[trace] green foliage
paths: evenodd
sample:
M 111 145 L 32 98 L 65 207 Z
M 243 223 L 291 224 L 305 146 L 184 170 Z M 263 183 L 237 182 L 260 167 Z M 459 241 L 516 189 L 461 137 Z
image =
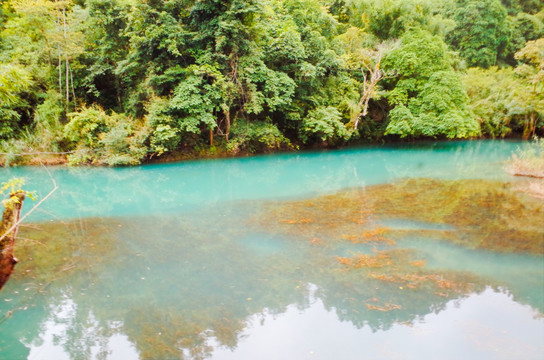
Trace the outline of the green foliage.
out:
M 388 54 L 384 61 L 384 66 L 395 70 L 398 76 L 395 86 L 387 95 L 391 104 L 396 105 L 390 113 L 390 120 L 385 133 L 399 135 L 403 137 L 433 137 L 464 138 L 477 136 L 479 132 L 479 126 L 468 107 L 468 98 L 464 90 L 459 76 L 452 67 L 452 60 L 445 44 L 440 38 L 422 30 L 416 30 L 402 37 L 402 46 Z
M 397 74 L 393 81 L 396 81 L 394 87 L 387 95 L 390 102 L 394 105 L 401 104 L 405 104 L 409 98 L 420 93 L 429 79 L 435 72 L 442 71 L 452 71 L 452 65 L 453 61 L 446 45 L 440 37 L 431 35 L 428 31 L 417 29 L 408 33 L 401 38 L 402 45 L 385 56 L 383 63 L 383 68 L 393 71 Z
M 397 134 L 404 138 L 405 137 L 410 136 L 414 134 L 414 124 L 416 123 L 416 119 L 410 110 L 406 106 L 401 104 L 396 106 L 389 114 L 390 118 L 390 121 L 387 127 L 386 134 Z
M 144 143 L 146 139 L 147 135 L 145 131 L 137 131 L 132 122 L 121 117 L 114 123 L 107 133 L 103 134 L 100 139 L 102 161 L 108 165 L 113 166 L 135 165 L 140 163 L 141 159 L 147 154 L 147 149 Z
M 87 14 L 70 0 L 61 1 L 41 0 L 10 0 L 3 3 L 4 9 L 8 9 L 5 25 L 0 35 L 0 68 L 13 67 L 18 75 L 7 79 L 11 84 L 7 89 L 10 99 L 1 99 L 0 112 L 4 121 L 1 127 L 7 128 L 11 131 L 2 131 L 4 139 L 12 141 L 21 140 L 24 136 L 33 141 L 42 136 L 41 142 L 26 143 L 26 147 L 36 147 L 41 150 L 54 151 L 61 141 L 59 120 L 64 117 L 65 111 L 74 104 L 74 88 L 72 71 L 77 65 L 76 59 L 82 52 L 83 33 L 80 26 Z M 52 94 L 56 92 L 67 100 L 63 104 L 59 104 L 60 98 Z M 24 132 L 32 132 L 38 135 L 26 136 Z M 7 88 L 0 86 L 0 93 Z
M 303 121 L 300 129 L 301 133 L 300 137 L 304 143 L 312 142 L 318 140 L 322 142 L 327 142 L 332 145 L 335 145 L 350 138 L 351 133 L 346 129 L 346 125 L 341 121 L 342 117 L 338 109 L 328 106 L 330 107 L 319 107 L 310 111 Z
M 527 41 L 536 40 L 544 36 L 544 21 L 538 16 L 525 13 L 519 13 L 514 17 L 510 17 L 510 22 L 511 36 L 510 41 L 506 50 L 507 54 L 510 58 L 508 59 L 511 64 L 515 65 L 515 61 L 513 61 L 514 54 L 525 46 Z
M 96 105 L 84 108 L 78 112 L 69 114 L 70 120 L 64 129 L 65 137 L 79 145 L 81 145 L 92 149 L 98 145 L 100 134 L 105 133 L 108 129 L 107 125 L 109 117 L 103 109 Z
M 468 98 L 463 88 L 458 74 L 452 71 L 441 71 L 433 74 L 423 88 L 418 98 L 408 105 L 410 106 L 414 103 L 419 106 L 415 113 L 418 114 L 419 119 L 412 135 L 434 136 L 441 135 L 451 138 L 464 138 L 477 136 L 479 133 L 479 127 L 468 107 Z M 416 103 L 420 100 L 420 104 Z
M 159 156 L 166 152 L 175 150 L 180 142 L 180 132 L 175 121 L 168 113 L 168 99 L 156 97 L 153 97 L 147 107 L 146 106 L 147 114 L 145 118 L 146 122 L 146 126 L 152 130 L 150 137 L 150 150 Z
M 2 157 L 5 166 L 10 166 L 19 164 L 23 164 L 28 157 L 21 156 L 22 153 L 33 153 L 57 151 L 62 151 L 65 143 L 63 132 L 63 127 L 60 121 L 64 109 L 61 103 L 62 98 L 56 91 L 51 91 L 44 95 L 43 101 L 37 106 L 34 112 L 34 119 L 33 129 L 26 127 L 18 131 L 17 135 L 0 142 L 0 152 L 6 153 Z
M 520 64 L 516 69 L 507 68 L 503 69 L 492 68 L 485 70 L 475 68 L 468 71 L 464 78 L 464 83 L 471 100 L 471 106 L 481 122 L 484 133 L 494 137 L 498 136 L 503 137 L 514 131 L 521 133 L 524 138 L 529 138 L 544 130 L 544 72 L 543 68 L 544 60 L 544 38 L 536 41 L 529 41 L 525 47 L 516 54 L 516 58 L 525 62 Z
M 20 121 L 21 115 L 20 111 L 27 106 L 26 102 L 23 97 L 24 92 L 29 89 L 32 83 L 29 73 L 22 67 L 17 65 L 0 63 L 0 139 L 7 139 L 16 135 L 21 129 Z
M 243 69 L 239 75 L 245 83 L 249 97 L 244 105 L 243 110 L 249 114 L 253 114 L 258 115 L 266 111 L 272 112 L 286 108 L 291 103 L 296 87 L 295 81 L 284 72 L 271 70 L 264 62 L 263 59 L 254 57 L 242 59 L 241 65 Z
M 219 109 L 219 104 L 221 97 L 218 81 L 221 81 L 221 74 L 211 67 L 207 66 L 201 67 L 194 66 L 189 68 L 190 73 L 184 81 L 180 82 L 174 91 L 173 96 L 169 103 L 169 109 L 172 109 L 178 120 L 178 126 L 181 131 L 196 133 L 200 132 L 201 126 L 212 130 L 216 125 L 214 111 Z
M 447 36 L 448 42 L 457 50 L 470 66 L 477 66 L 485 68 L 497 64 L 497 59 L 505 56 L 505 50 L 508 44 L 510 33 L 507 21 L 507 11 L 499 0 L 484 0 L 480 1 L 464 0 L 457 0 L 457 4 L 452 16 L 457 25 Z
M 280 128 L 292 130 L 298 128 L 301 120 L 307 112 L 318 105 L 332 105 L 327 83 L 339 74 L 342 64 L 340 57 L 332 44 L 338 32 L 338 23 L 317 1 L 299 0 L 297 1 L 273 1 L 275 14 L 270 16 L 270 21 L 261 25 L 266 34 L 263 46 L 266 55 L 263 61 L 277 73 L 283 73 L 287 75 L 273 75 L 276 79 L 273 83 L 275 88 L 286 86 L 281 108 L 276 110 L 281 110 L 285 114 L 278 119 Z M 285 45 L 285 50 L 279 50 Z
M 499 69 L 496 67 L 490 67 L 489 69 L 471 68 L 463 76 L 463 80 L 464 86 L 470 99 L 470 107 L 481 125 L 482 133 L 487 136 L 494 137 L 504 137 L 508 135 L 512 132 L 511 118 L 509 115 L 509 108 L 512 102 L 511 95 L 511 90 L 516 86 L 514 74 L 513 70 L 509 68 Z
M 60 121 L 64 113 L 64 108 L 62 105 L 62 96 L 55 91 L 51 90 L 45 94 L 43 102 L 37 106 L 34 116 L 34 121 L 36 129 L 36 132 L 40 134 L 40 142 L 37 147 L 42 149 L 44 151 L 59 151 L 64 140 L 63 137 L 63 126 Z
M 234 153 L 241 151 L 256 152 L 263 152 L 292 147 L 290 141 L 286 138 L 282 134 L 275 125 L 268 122 L 262 122 L 258 121 L 254 122 L 249 122 L 239 121 L 233 126 L 232 131 L 233 139 L 227 143 L 227 150 Z
M 357 25 L 373 34 L 382 40 L 401 37 L 408 28 L 426 23 L 429 17 L 425 13 L 429 11 L 427 4 L 416 1 L 392 0 L 367 0 L 365 1 L 352 1 L 352 10 L 355 14 L 352 17 Z
M 69 156 L 69 162 L 74 165 L 87 163 L 104 164 L 112 166 L 134 165 L 140 163 L 141 159 L 146 155 L 148 150 L 145 145 L 148 135 L 148 129 L 125 115 L 114 113 L 108 114 L 101 108 L 95 105 L 87 108 L 83 108 L 78 112 L 69 114 L 71 119 L 64 129 L 65 137 L 75 143 L 75 153 Z
M 515 54 L 515 58 L 524 62 L 515 69 L 516 74 L 519 78 L 520 85 L 513 94 L 517 98 L 516 107 L 512 113 L 519 118 L 523 116 L 523 137 L 527 139 L 536 135 L 536 130 L 540 128 L 541 134 L 544 132 L 544 37 L 535 41 L 529 41 L 524 48 Z
M 10 106 L 20 101 L 19 97 L 21 93 L 29 88 L 31 84 L 30 74 L 23 67 L 13 64 L 0 64 L 0 101 L 3 106 Z
M 535 92 L 538 91 L 541 95 L 544 88 L 544 38 L 533 41 L 528 41 L 525 46 L 525 47 L 515 54 L 516 59 L 524 63 L 517 68 L 517 73 L 522 77 L 526 78 L 534 87 Z
M 536 13 L 540 11 L 544 8 L 544 0 L 502 0 L 502 4 L 505 6 L 508 11 L 509 15 L 514 15 L 521 12 L 532 14 Z
M 0 147 L 12 151 L 76 151 L 70 157 L 71 162 L 122 165 L 211 142 L 220 135 L 231 150 L 262 151 L 288 146 L 290 142 L 312 146 L 316 144 L 332 146 L 359 139 L 379 139 L 384 133 L 404 137 L 477 137 L 479 119 L 485 136 L 503 136 L 520 133 L 525 137 L 542 132 L 542 64 L 534 60 L 544 31 L 541 0 L 443 0 L 199 0 L 145 1 L 123 0 L 4 0 L 0 20 Z M 464 59 L 469 66 L 489 67 L 497 63 L 507 68 L 483 73 L 467 71 L 483 82 L 459 81 L 458 71 L 465 69 Z M 492 90 L 488 80 L 495 78 L 512 92 Z M 399 37 L 402 46 L 382 52 L 384 44 L 394 44 Z M 386 75 L 370 87 L 372 74 Z M 469 89 L 471 104 L 468 108 L 464 85 Z
M 86 65 L 85 71 L 82 72 L 81 87 L 84 91 L 85 98 L 88 103 L 99 102 L 106 108 L 119 109 L 123 100 L 128 94 L 122 86 L 130 84 L 130 75 L 123 72 L 123 76 L 119 76 L 117 66 L 126 57 L 129 46 L 128 38 L 125 34 L 128 20 L 129 4 L 123 1 L 107 0 L 86 0 L 86 9 L 89 15 L 85 23 L 86 33 L 85 51 L 82 55 L 81 61 Z
M 451 29 L 455 25 L 453 21 L 442 16 L 451 1 L 413 0 L 409 1 L 403 0 L 345 0 L 345 12 L 349 13 L 349 17 L 350 23 L 376 36 L 381 40 L 389 40 L 402 37 L 404 33 L 414 28 L 420 28 L 425 29 L 435 34 L 442 34 Z
M 31 192 L 23 190 L 23 185 L 24 187 L 25 182 L 24 178 L 13 178 L 5 182 L 2 182 L 2 186 L 0 188 L 0 196 L 6 193 L 10 196 L 17 193 L 23 192 L 26 196 L 32 200 L 36 200 L 36 196 L 35 192 Z M 8 206 L 9 201 L 19 201 L 15 198 L 12 199 L 4 199 L 0 202 L 5 206 Z

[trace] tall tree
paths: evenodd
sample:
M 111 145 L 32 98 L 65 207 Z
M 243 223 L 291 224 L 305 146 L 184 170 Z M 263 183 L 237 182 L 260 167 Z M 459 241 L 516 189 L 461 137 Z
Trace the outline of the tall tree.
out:
M 122 76 L 116 72 L 120 62 L 125 59 L 129 50 L 129 40 L 125 33 L 130 11 L 130 2 L 111 0 L 87 0 L 86 9 L 89 15 L 85 24 L 85 51 L 81 56 L 82 69 L 77 69 L 80 74 L 80 88 L 87 103 L 97 102 L 106 108 L 118 111 L 123 111 L 123 104 L 127 90 Z
M 486 68 L 493 65 L 497 64 L 497 60 L 505 55 L 505 50 L 508 44 L 510 34 L 507 19 L 507 11 L 499 0 L 484 0 L 480 1 L 466 0 L 457 0 L 456 7 L 451 17 L 456 21 L 456 27 L 447 35 L 447 40 L 455 49 L 459 51 L 462 57 L 466 59 L 469 66 L 477 66 Z
M 0 139 L 8 139 L 14 136 L 21 128 L 19 122 L 21 119 L 20 109 L 26 107 L 26 103 L 22 96 L 27 89 L 31 86 L 32 82 L 29 72 L 23 66 L 12 64 L 0 64 Z
M 393 87 L 387 96 L 393 108 L 390 113 L 390 121 L 386 130 L 386 134 L 394 134 L 403 137 L 434 137 L 463 138 L 477 136 L 479 132 L 479 125 L 468 107 L 468 98 L 464 90 L 459 76 L 452 67 L 452 60 L 446 45 L 440 37 L 434 36 L 423 30 L 415 30 L 408 33 L 401 38 L 402 45 L 390 53 L 384 61 L 384 68 L 396 70 L 398 76 L 394 80 Z
M 517 93 L 518 104 L 517 115 L 523 115 L 523 137 L 526 139 L 535 135 L 537 127 L 544 125 L 544 37 L 535 41 L 529 41 L 523 49 L 516 53 L 515 58 L 525 63 L 517 67 L 516 72 L 520 78 L 523 89 Z
M 536 134 L 542 136 L 544 132 L 544 45 L 544 38 L 536 41 L 529 41 L 525 47 L 516 54 L 516 58 L 521 62 L 515 69 L 492 67 L 488 69 L 472 68 L 463 76 L 464 84 L 470 98 L 472 108 L 482 126 L 484 134 L 494 137 L 502 137 L 512 134 L 520 134 L 526 139 Z

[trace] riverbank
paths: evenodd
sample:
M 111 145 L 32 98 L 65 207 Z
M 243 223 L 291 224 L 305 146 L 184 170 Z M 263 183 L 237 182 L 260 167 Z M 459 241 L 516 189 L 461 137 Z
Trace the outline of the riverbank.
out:
M 39 166 L 43 165 L 48 166 L 63 165 L 70 166 L 69 156 L 72 152 L 52 153 L 47 153 L 38 152 L 34 153 L 12 154 L 0 154 L 0 167 L 23 166 Z M 152 157 L 142 160 L 141 164 L 166 163 L 200 159 L 238 157 L 248 156 L 257 154 L 246 152 L 231 153 L 224 150 L 219 150 L 216 148 L 212 148 L 198 151 L 186 149 L 165 154 L 159 157 Z M 78 166 L 98 166 L 111 167 L 107 164 L 98 162 L 89 162 L 89 163 L 75 165 Z
M 535 142 L 535 146 L 529 148 L 524 150 L 520 150 L 515 154 L 512 157 L 506 167 L 506 171 L 512 175 L 521 177 L 525 180 L 521 182 L 516 186 L 516 190 L 526 193 L 531 196 L 544 200 L 544 139 L 540 139 Z
M 348 148 L 354 146 L 359 146 L 364 144 L 351 145 L 332 147 L 325 143 L 318 145 L 304 146 L 300 144 L 279 148 L 269 148 L 257 151 L 252 151 L 237 148 L 234 150 L 228 148 L 228 143 L 221 143 L 214 146 L 186 147 L 159 155 L 153 154 L 151 156 L 143 158 L 140 163 L 134 165 L 138 165 L 172 163 L 191 160 L 225 158 L 234 158 L 276 153 L 295 152 L 302 150 L 319 150 L 341 148 Z M 58 165 L 77 166 L 129 167 L 133 165 L 128 165 L 112 166 L 97 160 L 84 163 L 71 164 L 69 156 L 76 153 L 73 151 L 69 152 L 29 152 L 20 154 L 0 153 L 0 167 L 25 166 L 53 166 Z
M 504 171 L 520 178 L 516 183 L 515 187 L 516 191 L 523 192 L 530 196 L 544 200 L 544 141 L 539 140 L 532 146 L 519 148 L 504 165 Z M 215 147 L 198 148 L 187 148 L 165 154 L 144 159 L 141 164 L 163 164 L 202 159 L 229 158 L 236 158 L 252 156 L 267 153 L 276 153 L 290 151 L 324 149 L 324 147 L 316 148 L 315 146 L 301 149 L 297 147 L 290 150 L 253 152 L 245 151 L 230 151 L 222 144 Z M 44 152 L 38 152 L 14 155 L 8 154 L 0 154 L 0 167 L 35 166 L 70 166 L 69 152 L 58 153 Z M 84 165 L 94 167 L 111 167 L 106 164 L 94 162 Z
M 301 143 L 293 144 L 288 147 L 274 148 L 266 148 L 254 151 L 237 148 L 233 150 L 228 147 L 228 143 L 222 142 L 218 143 L 214 146 L 187 146 L 180 149 L 158 155 L 153 154 L 140 160 L 142 162 L 132 165 L 158 164 L 203 159 L 230 158 L 245 157 L 266 154 L 319 150 L 329 150 L 347 148 L 354 148 L 362 146 L 370 146 L 408 144 L 428 143 L 430 140 L 416 140 L 418 141 L 396 140 L 398 141 L 361 142 L 346 144 L 342 146 L 332 146 L 325 142 L 318 144 L 314 144 L 305 146 Z M 57 165 L 84 166 L 96 166 L 113 167 L 105 162 L 96 159 L 85 163 L 82 162 L 74 164 L 70 162 L 69 156 L 76 153 L 75 151 L 61 152 L 49 152 L 34 152 L 14 153 L 0 152 L 0 167 L 27 166 L 53 166 Z M 466 141 L 468 140 L 448 140 L 448 142 Z M 132 166 L 130 165 L 116 165 L 115 167 Z M 473 139 L 476 141 L 485 139 Z

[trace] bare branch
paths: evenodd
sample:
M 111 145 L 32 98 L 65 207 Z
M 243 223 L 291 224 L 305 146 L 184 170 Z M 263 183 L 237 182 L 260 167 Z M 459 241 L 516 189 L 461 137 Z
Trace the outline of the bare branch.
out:
M 369 102 L 375 92 L 378 82 L 385 78 L 389 78 L 395 76 L 395 74 L 387 74 L 382 70 L 380 68 L 381 62 L 385 53 L 391 50 L 398 45 L 398 42 L 391 43 L 389 42 L 385 42 L 377 45 L 376 49 L 369 49 L 365 51 L 365 58 L 361 63 L 361 70 L 363 77 L 363 91 L 351 120 L 355 129 L 357 129 L 359 121 L 361 118 L 367 115 Z
M 22 217 L 9 228 L 5 233 L 0 236 L 0 241 L 4 239 L 7 235 L 13 231 L 31 214 L 44 202 L 58 189 L 58 185 L 57 185 L 55 180 L 54 179 L 51 175 L 47 167 L 43 166 L 47 172 L 51 180 L 53 185 L 53 189 L 35 205 Z

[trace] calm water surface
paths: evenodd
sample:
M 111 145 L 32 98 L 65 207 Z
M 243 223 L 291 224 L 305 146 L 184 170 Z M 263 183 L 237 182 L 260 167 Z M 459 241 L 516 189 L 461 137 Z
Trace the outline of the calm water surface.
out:
M 20 235 L 16 272 L 0 294 L 0 359 L 437 359 L 544 359 L 544 257 L 540 254 L 511 253 L 472 248 L 448 240 L 446 235 L 463 230 L 448 224 L 375 216 L 371 222 L 340 221 L 333 224 L 316 221 L 343 210 L 337 201 L 334 209 L 300 209 L 300 217 L 290 212 L 323 196 L 334 196 L 348 189 L 364 192 L 408 178 L 463 181 L 473 179 L 507 182 L 517 181 L 503 171 L 504 162 L 520 144 L 511 142 L 479 141 L 355 149 L 315 153 L 288 154 L 237 159 L 199 161 L 121 169 L 99 168 L 0 168 L 0 180 L 25 176 L 27 188 L 43 196 L 52 188 L 51 176 L 60 187 L 54 196 L 29 217 Z M 345 240 L 351 234 L 371 230 L 378 225 L 408 233 L 392 242 L 366 243 Z M 361 256 L 379 257 L 383 253 L 389 263 L 350 268 L 340 263 L 342 258 Z M 360 214 L 369 213 L 361 199 Z M 27 200 L 26 211 L 33 205 Z

